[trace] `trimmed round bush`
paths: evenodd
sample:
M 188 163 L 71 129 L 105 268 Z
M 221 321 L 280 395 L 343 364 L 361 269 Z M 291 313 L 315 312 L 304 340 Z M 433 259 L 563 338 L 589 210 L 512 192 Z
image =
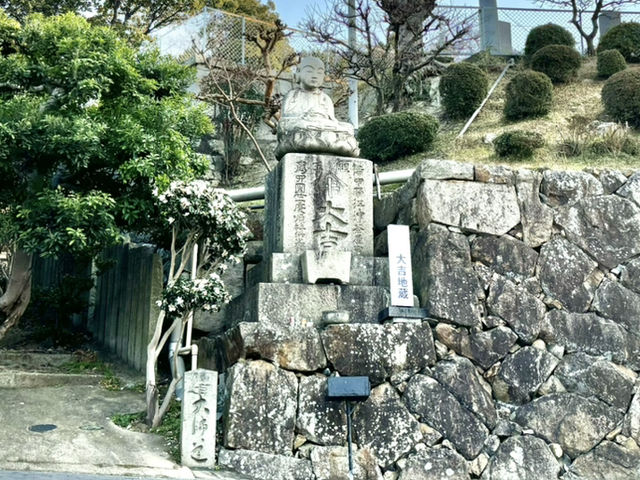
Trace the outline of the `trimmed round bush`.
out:
M 634 22 L 626 22 L 616 26 L 609 30 L 602 38 L 598 46 L 598 52 L 614 49 L 619 51 L 623 56 L 627 62 L 640 62 L 640 23 Z
M 535 150 L 544 146 L 544 139 L 539 133 L 535 132 L 516 130 L 517 131 L 505 132 L 498 136 L 493 142 L 495 151 L 498 156 L 503 157 L 528 158 L 534 155 Z
M 625 69 L 626 69 L 626 62 L 622 54 L 617 50 L 613 49 L 611 50 L 605 50 L 598 53 L 597 58 L 597 71 L 599 77 L 607 78 L 616 73 Z
M 628 122 L 631 126 L 640 127 L 640 70 L 632 70 L 628 69 L 617 73 L 611 76 L 604 84 L 601 95 L 605 110 L 615 121 L 622 122 Z
M 549 77 L 542 73 L 530 70 L 525 70 L 515 75 L 507 85 L 504 112 L 506 117 L 513 120 L 541 116 L 547 114 L 551 109 L 553 98 L 553 85 Z
M 564 45 L 570 47 L 574 47 L 575 43 L 575 39 L 569 31 L 558 25 L 550 23 L 548 24 L 539 26 L 532 29 L 528 34 L 525 45 L 525 56 L 529 57 L 545 46 L 552 45 Z
M 439 127 L 438 121 L 428 114 L 416 112 L 398 112 L 372 118 L 358 131 L 358 139 L 362 157 L 375 161 L 386 161 L 410 154 L 426 151 L 430 146 L 435 138 Z
M 581 64 L 581 59 L 580 55 L 574 48 L 563 45 L 548 45 L 538 50 L 531 58 L 531 68 L 535 71 L 543 73 L 549 77 L 553 83 L 560 83 L 569 82 L 577 76 L 577 72 Z
M 475 65 L 465 62 L 450 65 L 445 71 L 441 78 L 439 88 L 445 113 L 450 117 L 455 118 L 465 118 L 471 115 L 475 111 L 487 94 L 488 88 L 488 78 L 485 72 Z

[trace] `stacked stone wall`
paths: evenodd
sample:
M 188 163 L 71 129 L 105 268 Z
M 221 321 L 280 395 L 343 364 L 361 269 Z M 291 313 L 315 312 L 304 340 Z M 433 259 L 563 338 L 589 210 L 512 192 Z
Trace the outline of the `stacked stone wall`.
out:
M 373 388 L 370 398 L 355 410 L 356 479 L 416 480 L 420 479 L 551 480 L 640 479 L 640 235 L 640 173 L 603 170 L 596 172 L 535 171 L 427 160 L 404 186 L 375 205 L 376 254 L 386 255 L 385 226 L 391 223 L 409 224 L 412 229 L 414 289 L 430 317 L 417 324 L 377 324 L 351 317 L 349 324 L 324 327 L 296 323 L 238 322 L 224 333 L 200 342 L 213 366 L 225 371 L 223 443 L 218 462 L 262 479 L 346 479 L 345 406 L 326 400 L 327 375 L 369 375 Z

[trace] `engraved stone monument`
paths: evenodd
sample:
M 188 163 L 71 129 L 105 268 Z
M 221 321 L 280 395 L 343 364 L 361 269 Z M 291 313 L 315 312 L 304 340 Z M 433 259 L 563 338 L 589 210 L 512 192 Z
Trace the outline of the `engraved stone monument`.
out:
M 218 375 L 215 371 L 202 369 L 184 372 L 184 396 L 181 417 L 181 452 L 182 464 L 189 467 L 213 468 L 215 464 L 216 438 L 217 379 Z
M 292 255 L 298 257 L 304 283 L 330 282 L 346 284 L 350 282 L 352 255 L 371 256 L 373 252 L 372 187 L 372 164 L 369 160 L 355 158 L 359 153 L 352 125 L 336 120 L 332 101 L 320 88 L 324 80 L 324 65 L 318 58 L 303 58 L 296 74 L 300 86 L 287 94 L 283 102 L 282 116 L 278 128 L 278 144 L 276 155 L 281 161 L 267 179 L 266 207 L 265 256 L 272 262 L 271 269 L 286 256 L 288 262 Z
M 320 59 L 313 57 L 306 57 L 301 60 L 294 77 L 299 86 L 290 91 L 283 100 L 277 135 L 278 143 L 275 154 L 278 159 L 288 153 L 294 152 L 335 154 L 345 156 L 356 157 L 360 154 L 354 134 L 354 127 L 348 123 L 338 121 L 335 117 L 333 102 L 321 89 L 324 82 L 325 73 L 324 64 Z

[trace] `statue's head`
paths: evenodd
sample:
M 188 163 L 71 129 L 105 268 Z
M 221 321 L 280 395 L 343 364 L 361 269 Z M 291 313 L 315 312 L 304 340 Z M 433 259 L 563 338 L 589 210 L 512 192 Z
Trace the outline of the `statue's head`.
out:
M 298 65 L 294 78 L 296 82 L 300 83 L 301 87 L 306 90 L 311 90 L 320 88 L 324 84 L 325 70 L 324 63 L 318 57 L 303 57 Z

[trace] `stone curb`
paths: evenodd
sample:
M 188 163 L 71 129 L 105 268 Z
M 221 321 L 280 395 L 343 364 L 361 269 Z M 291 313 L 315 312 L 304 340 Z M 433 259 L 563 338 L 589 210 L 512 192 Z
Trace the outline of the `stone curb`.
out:
M 45 387 L 63 385 L 98 385 L 104 377 L 100 375 L 72 374 L 56 373 L 42 373 L 15 371 L 0 371 L 0 388 L 30 388 Z

